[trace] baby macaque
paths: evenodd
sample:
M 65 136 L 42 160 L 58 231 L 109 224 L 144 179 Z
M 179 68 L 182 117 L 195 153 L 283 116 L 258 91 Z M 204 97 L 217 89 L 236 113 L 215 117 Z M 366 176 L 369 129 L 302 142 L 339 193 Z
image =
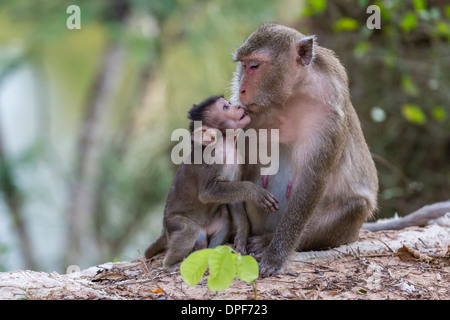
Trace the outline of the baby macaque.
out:
M 243 201 L 251 200 L 259 204 L 268 212 L 278 211 L 278 200 L 267 190 L 252 182 L 240 180 L 242 166 L 236 160 L 236 139 L 226 139 L 226 129 L 241 130 L 249 124 L 251 120 L 249 116 L 243 108 L 237 105 L 232 105 L 221 96 L 213 96 L 194 106 L 189 112 L 189 119 L 192 120 L 190 128 L 192 139 L 191 145 L 193 150 L 195 143 L 201 143 L 203 150 L 212 143 L 223 144 L 215 146 L 214 150 L 223 150 L 223 156 L 231 154 L 236 161 L 208 164 L 203 161 L 195 165 L 193 151 L 190 156 L 192 161 L 180 165 L 177 171 L 167 198 L 163 221 L 163 230 L 161 236 L 147 248 L 144 256 L 148 259 L 163 250 L 168 249 L 163 263 L 166 270 L 173 270 L 177 264 L 193 251 L 206 248 L 213 248 L 234 239 L 234 245 L 239 252 L 245 254 L 246 250 L 249 227 Z M 201 121 L 202 126 L 194 130 L 194 121 Z M 223 135 L 224 139 L 216 139 L 218 131 Z

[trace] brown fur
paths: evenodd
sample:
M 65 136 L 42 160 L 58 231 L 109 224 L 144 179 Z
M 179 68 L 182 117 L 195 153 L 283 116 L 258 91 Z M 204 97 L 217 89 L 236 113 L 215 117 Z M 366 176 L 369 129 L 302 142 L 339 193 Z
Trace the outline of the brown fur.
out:
M 246 253 L 248 231 L 248 223 L 242 201 L 252 200 L 259 204 L 258 206 L 269 212 L 273 212 L 278 208 L 277 201 L 267 190 L 249 181 L 240 181 L 241 173 L 241 166 L 236 163 L 228 164 L 194 164 L 194 155 L 191 154 L 191 164 L 181 164 L 177 171 L 167 198 L 164 214 L 162 235 L 148 247 L 144 257 L 149 258 L 163 250 L 167 249 L 164 264 L 165 269 L 171 270 L 192 251 L 208 247 L 212 248 L 234 238 L 234 244 L 237 250 L 242 253 Z M 242 128 L 249 123 L 249 118 L 242 118 L 244 110 L 238 106 L 230 106 L 225 99 L 221 98 L 211 106 L 207 105 L 201 110 L 202 130 L 213 128 L 221 130 L 236 128 Z M 224 104 L 228 104 L 228 110 L 221 109 Z M 223 148 L 235 148 L 235 144 L 231 146 L 227 145 Z M 222 127 L 216 127 L 219 123 Z
M 280 200 L 279 209 L 274 216 L 266 217 L 250 200 L 245 204 L 251 227 L 249 250 L 261 259 L 260 266 L 261 276 L 268 276 L 277 273 L 293 250 L 314 250 L 337 246 L 356 240 L 362 223 L 372 215 L 377 205 L 378 180 L 375 166 L 364 138 L 357 115 L 350 101 L 347 76 L 344 68 L 332 51 L 315 44 L 307 50 L 306 41 L 310 44 L 311 39 L 293 29 L 273 24 L 263 26 L 252 34 L 235 52 L 238 67 L 233 79 L 233 92 L 232 101 L 247 106 L 252 116 L 251 128 L 274 128 L 280 130 L 280 170 L 275 176 L 269 176 L 268 189 Z M 257 165 L 246 167 L 246 179 L 262 184 Z M 288 181 L 292 180 L 291 196 L 286 200 L 285 192 Z M 254 64 L 260 58 L 262 63 L 258 69 L 248 68 L 248 60 Z

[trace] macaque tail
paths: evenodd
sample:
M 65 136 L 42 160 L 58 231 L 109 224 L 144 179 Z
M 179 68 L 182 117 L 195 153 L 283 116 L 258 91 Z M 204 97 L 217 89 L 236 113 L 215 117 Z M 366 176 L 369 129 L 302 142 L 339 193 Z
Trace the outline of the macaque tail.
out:
M 393 230 L 399 230 L 411 226 L 424 226 L 442 217 L 446 217 L 446 214 L 450 212 L 450 200 L 448 201 L 440 202 L 433 204 L 425 206 L 414 212 L 406 216 L 399 218 L 389 219 L 385 221 L 364 223 L 361 228 L 372 231 Z
M 163 232 L 160 237 L 147 248 L 145 252 L 145 257 L 148 259 L 159 253 L 167 248 L 167 238 L 165 234 Z

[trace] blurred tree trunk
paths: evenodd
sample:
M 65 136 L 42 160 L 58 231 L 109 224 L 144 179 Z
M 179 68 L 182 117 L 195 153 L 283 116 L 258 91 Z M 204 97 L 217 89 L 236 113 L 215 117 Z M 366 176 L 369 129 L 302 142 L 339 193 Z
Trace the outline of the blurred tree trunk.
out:
M 23 257 L 27 268 L 33 270 L 37 270 L 37 264 L 28 231 L 27 232 L 26 224 L 23 218 L 22 206 L 23 202 L 20 192 L 16 184 L 11 166 L 7 158 L 3 148 L 3 144 L 1 126 L 1 117 L 0 119 L 0 190 L 3 194 L 6 206 L 10 214 L 12 222 L 18 236 Z
M 112 256 L 116 256 L 120 254 L 134 228 L 140 225 L 148 211 L 147 201 L 143 200 L 139 201 L 131 208 L 127 211 L 127 215 L 131 217 L 122 221 L 120 230 L 114 231 L 114 237 L 110 238 L 106 235 L 102 233 L 102 226 L 107 223 L 109 206 L 108 208 L 107 198 L 104 194 L 104 188 L 98 188 L 96 195 L 96 209 L 95 226 L 97 239 L 97 243 L 100 244 L 101 255 L 105 260 Z M 123 117 L 123 130 L 113 135 L 109 150 L 104 152 L 103 156 L 112 157 L 123 160 L 132 141 L 133 137 L 133 131 L 136 125 L 136 115 L 142 114 L 142 110 L 145 106 L 145 97 L 151 89 L 151 84 L 154 73 L 153 63 L 146 63 L 138 75 L 136 84 L 129 102 L 127 102 L 127 111 Z M 109 168 L 104 168 L 99 175 L 99 186 L 105 185 L 110 173 Z M 140 194 L 145 192 L 145 188 L 137 188 L 136 193 Z M 153 199 L 146 194 L 142 197 L 147 200 Z M 140 185 L 138 180 L 135 185 Z M 144 203 L 140 207 L 139 203 Z M 148 179 L 144 176 L 142 179 Z
M 101 65 L 95 78 L 88 97 L 84 118 L 80 126 L 79 139 L 76 153 L 75 178 L 69 192 L 70 199 L 68 220 L 69 226 L 67 241 L 66 259 L 69 264 L 80 264 L 84 261 L 82 257 L 89 257 L 98 252 L 99 248 L 94 234 L 93 219 L 95 201 L 94 196 L 100 170 L 99 154 L 101 147 L 102 134 L 101 129 L 101 122 L 108 113 L 112 104 L 112 98 L 122 77 L 123 66 L 125 61 L 125 50 L 119 43 L 111 42 L 106 47 L 101 60 Z M 87 252 L 82 256 L 82 251 Z

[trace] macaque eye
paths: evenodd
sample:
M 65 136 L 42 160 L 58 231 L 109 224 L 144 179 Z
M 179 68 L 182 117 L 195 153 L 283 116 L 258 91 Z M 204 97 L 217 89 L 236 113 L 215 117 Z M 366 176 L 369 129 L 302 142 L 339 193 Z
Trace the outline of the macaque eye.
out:
M 229 108 L 229 106 L 227 105 L 223 105 L 223 110 L 228 110 Z
M 259 63 L 257 62 L 250 62 L 249 65 L 250 68 L 255 70 L 258 69 L 259 65 Z

